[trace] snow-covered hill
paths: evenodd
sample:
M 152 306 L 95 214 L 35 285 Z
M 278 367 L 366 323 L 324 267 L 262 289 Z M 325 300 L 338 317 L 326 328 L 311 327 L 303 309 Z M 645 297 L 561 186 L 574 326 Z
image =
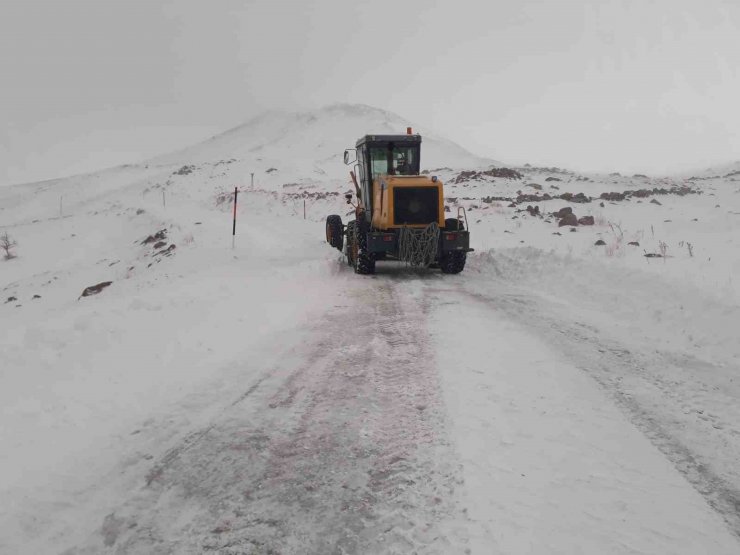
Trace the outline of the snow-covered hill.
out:
M 342 156 L 345 149 L 354 147 L 356 140 L 365 134 L 392 134 L 405 133 L 408 126 L 423 135 L 422 167 L 428 169 L 443 167 L 462 168 L 480 167 L 494 164 L 493 160 L 477 157 L 451 141 L 437 137 L 394 113 L 364 105 L 336 104 L 318 110 L 296 113 L 268 112 L 205 142 L 153 160 L 154 164 L 204 164 L 232 158 L 239 160 L 244 168 L 260 173 L 274 167 L 285 176 L 344 178 L 347 172 L 342 163 Z
M 728 171 L 683 178 L 585 174 L 554 168 L 489 169 L 492 164 L 414 126 L 423 135 L 422 164 L 442 177 L 449 211 L 465 208 L 475 250 L 459 277 L 412 271 L 392 263 L 379 264 L 375 278 L 357 277 L 324 241 L 324 217 L 348 212 L 342 196 L 348 185 L 340 154 L 364 133 L 404 132 L 407 121 L 372 107 L 339 105 L 306 114 L 267 114 L 202 144 L 143 163 L 75 177 L 0 189 L 0 230 L 17 242 L 12 259 L 0 263 L 0 553 L 282 552 L 595 553 L 737 553 L 740 443 L 738 370 L 740 177 Z M 594 225 L 560 226 L 552 213 L 566 207 Z M 231 243 L 233 188 L 240 189 L 236 241 Z M 109 282 L 97 295 L 81 296 L 86 287 Z

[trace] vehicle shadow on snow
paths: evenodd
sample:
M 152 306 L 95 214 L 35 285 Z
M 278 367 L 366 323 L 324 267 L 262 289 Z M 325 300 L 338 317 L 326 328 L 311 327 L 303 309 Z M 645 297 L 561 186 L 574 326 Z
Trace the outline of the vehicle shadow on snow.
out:
M 433 268 L 422 268 L 407 266 L 406 264 L 395 261 L 377 261 L 375 269 L 375 274 L 367 276 L 361 275 L 357 275 L 357 279 L 390 279 L 394 281 L 408 281 L 450 279 L 457 279 L 459 276 L 443 274 L 439 269 Z M 341 262 L 342 270 L 348 274 L 354 273 L 353 269 L 344 262 Z

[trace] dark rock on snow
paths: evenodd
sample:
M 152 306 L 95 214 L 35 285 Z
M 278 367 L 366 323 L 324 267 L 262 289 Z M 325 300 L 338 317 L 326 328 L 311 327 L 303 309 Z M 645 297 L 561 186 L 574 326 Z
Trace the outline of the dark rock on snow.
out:
M 142 245 L 153 243 L 167 239 L 167 233 L 166 229 L 162 229 L 154 234 L 149 236 L 144 240 L 142 241 Z
M 562 218 L 569 214 L 570 214 L 574 213 L 571 207 L 563 207 L 558 211 L 552 214 L 557 218 Z
M 86 297 L 100 293 L 104 289 L 111 285 L 113 281 L 109 281 L 105 282 L 102 282 L 92 286 L 90 286 L 84 289 L 80 297 Z
M 561 218 L 559 222 L 559 227 L 568 226 L 578 226 L 578 220 L 575 214 L 570 213 Z

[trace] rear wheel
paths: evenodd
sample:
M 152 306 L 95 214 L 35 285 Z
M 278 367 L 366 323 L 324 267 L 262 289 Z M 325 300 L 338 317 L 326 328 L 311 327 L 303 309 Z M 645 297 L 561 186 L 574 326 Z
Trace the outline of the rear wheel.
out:
M 448 274 L 458 274 L 465 268 L 467 253 L 464 251 L 450 251 L 444 254 L 443 254 L 439 261 L 439 266 L 442 272 Z M 445 231 L 464 231 L 464 224 L 455 218 L 449 218 L 445 220 Z
M 344 239 L 343 227 L 342 223 L 341 216 L 337 215 L 331 215 L 327 217 L 326 224 L 326 240 L 331 246 L 341 251 L 343 247 Z
M 450 274 L 459 274 L 465 267 L 467 253 L 464 251 L 451 251 L 442 256 L 439 263 L 440 268 L 443 273 Z

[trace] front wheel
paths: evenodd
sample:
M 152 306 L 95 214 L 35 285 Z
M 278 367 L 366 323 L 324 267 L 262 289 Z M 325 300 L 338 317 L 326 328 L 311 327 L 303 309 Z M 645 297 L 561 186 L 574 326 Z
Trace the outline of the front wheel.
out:
M 367 238 L 368 224 L 363 221 L 355 221 L 353 232 L 353 238 L 349 246 L 352 253 L 352 261 L 355 273 L 363 275 L 370 275 L 375 273 L 375 257 L 373 253 L 368 252 L 367 243 Z
M 326 224 L 326 240 L 331 246 L 341 251 L 343 247 L 344 237 L 341 216 L 337 215 L 331 215 L 327 217 Z
M 357 257 L 355 236 L 356 232 L 356 222 L 357 221 L 353 220 L 348 222 L 346 229 L 347 240 L 345 250 L 346 259 L 349 266 L 354 267 L 354 259 Z

